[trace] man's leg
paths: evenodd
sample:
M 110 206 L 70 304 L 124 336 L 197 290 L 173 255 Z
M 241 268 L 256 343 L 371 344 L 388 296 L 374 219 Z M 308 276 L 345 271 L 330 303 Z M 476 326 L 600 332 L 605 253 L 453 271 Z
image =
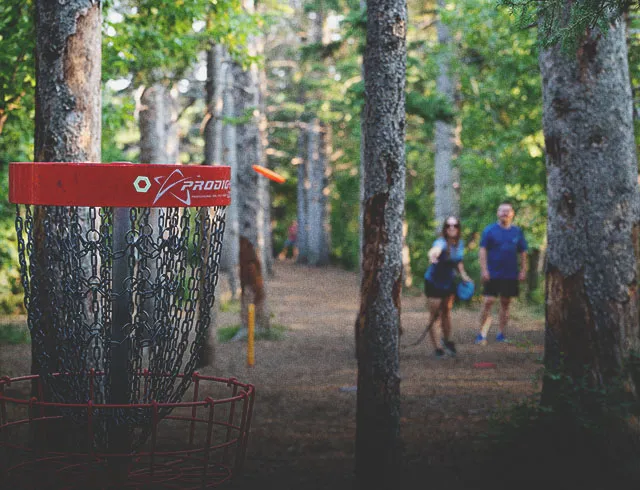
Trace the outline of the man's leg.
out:
M 491 325 L 491 310 L 496 299 L 496 296 L 484 296 L 484 301 L 482 310 L 480 318 L 480 323 L 479 327 L 480 331 L 476 339 L 476 343 L 482 344 L 486 344 L 486 337 L 489 329 Z
M 499 328 L 500 333 L 502 333 L 503 337 L 506 337 L 506 330 L 509 318 L 509 311 L 510 307 L 511 297 L 501 297 L 500 300 Z

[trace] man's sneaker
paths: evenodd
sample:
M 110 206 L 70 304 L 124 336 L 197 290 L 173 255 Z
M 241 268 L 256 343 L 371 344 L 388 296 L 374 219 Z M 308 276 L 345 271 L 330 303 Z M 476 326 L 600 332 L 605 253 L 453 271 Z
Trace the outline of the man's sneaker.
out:
M 486 337 L 484 337 L 480 332 L 475 339 L 475 344 L 484 345 L 488 344 L 487 343 Z
M 507 343 L 509 342 L 502 332 L 499 332 L 496 336 L 496 342 Z
M 445 353 L 443 349 L 437 348 L 435 350 L 435 358 L 438 359 L 444 359 L 445 357 Z
M 455 357 L 457 353 L 455 346 L 455 343 L 451 341 L 447 341 L 443 340 L 442 345 L 447 354 L 451 356 L 451 357 Z

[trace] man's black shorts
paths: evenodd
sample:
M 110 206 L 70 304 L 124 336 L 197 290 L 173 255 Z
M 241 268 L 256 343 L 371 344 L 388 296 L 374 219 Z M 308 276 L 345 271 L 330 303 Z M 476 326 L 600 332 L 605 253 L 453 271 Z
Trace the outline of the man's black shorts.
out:
M 483 294 L 485 296 L 490 296 L 495 297 L 499 296 L 504 297 L 515 297 L 519 296 L 519 281 L 516 279 L 491 279 L 484 283 Z
M 427 297 L 436 298 L 445 298 L 456 293 L 453 287 L 449 289 L 443 289 L 435 287 L 431 282 L 425 279 L 424 284 L 424 292 Z

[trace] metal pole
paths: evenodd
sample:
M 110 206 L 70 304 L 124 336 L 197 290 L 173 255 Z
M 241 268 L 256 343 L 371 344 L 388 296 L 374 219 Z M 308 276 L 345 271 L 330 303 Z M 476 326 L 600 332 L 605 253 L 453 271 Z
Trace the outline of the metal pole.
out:
M 130 375 L 128 368 L 128 361 L 130 342 L 126 334 L 125 326 L 130 325 L 132 320 L 129 306 L 131 299 L 131 290 L 127 290 L 127 279 L 130 274 L 127 253 L 121 253 L 127 249 L 126 236 L 130 228 L 129 208 L 116 207 L 114 211 L 113 224 L 113 256 L 123 254 L 112 261 L 112 281 L 113 307 L 111 333 L 112 340 L 111 347 L 111 363 L 109 373 L 110 398 L 107 403 L 124 405 L 130 402 L 129 397 Z M 114 409 L 109 431 L 109 453 L 121 455 L 109 459 L 114 488 L 126 480 L 128 468 L 128 457 L 121 456 L 130 452 L 130 446 L 129 425 L 126 421 L 126 409 Z

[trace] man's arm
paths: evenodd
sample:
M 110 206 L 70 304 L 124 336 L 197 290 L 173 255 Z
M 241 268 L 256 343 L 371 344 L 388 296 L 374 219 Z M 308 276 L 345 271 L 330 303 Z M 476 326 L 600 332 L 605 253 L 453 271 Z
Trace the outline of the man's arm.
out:
M 519 279 L 520 281 L 524 281 L 526 279 L 528 266 L 527 253 L 528 252 L 524 251 L 520 253 L 520 268 Z
M 490 278 L 487 266 L 487 253 L 485 247 L 480 247 L 479 252 L 479 260 L 482 280 L 487 282 Z

